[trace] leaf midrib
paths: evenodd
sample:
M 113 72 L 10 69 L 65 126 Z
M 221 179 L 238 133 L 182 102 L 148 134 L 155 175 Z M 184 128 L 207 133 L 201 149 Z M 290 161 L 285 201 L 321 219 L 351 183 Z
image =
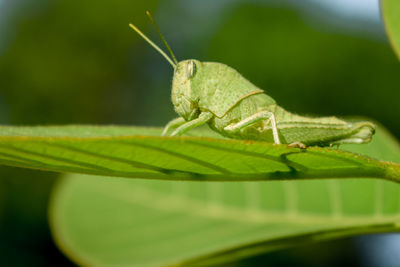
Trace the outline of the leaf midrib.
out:
M 393 223 L 393 221 L 400 221 L 400 213 L 396 215 L 370 214 L 353 216 L 342 214 L 338 217 L 332 212 L 327 215 L 320 215 L 297 210 L 296 214 L 290 213 L 288 209 L 283 212 L 274 212 L 270 210 L 255 209 L 243 209 L 216 203 L 207 203 L 182 195 L 178 196 L 161 193 L 136 184 L 135 187 L 124 188 L 120 188 L 120 193 L 113 197 L 126 202 L 131 202 L 159 210 L 173 212 L 180 212 L 191 215 L 236 222 L 257 224 L 274 223 L 284 223 L 298 225 L 312 225 L 319 224 L 348 226 L 355 225 L 370 225 L 373 223 L 379 224 L 388 223 Z M 99 191 L 107 195 L 106 189 Z M 372 220 L 371 215 L 375 217 Z

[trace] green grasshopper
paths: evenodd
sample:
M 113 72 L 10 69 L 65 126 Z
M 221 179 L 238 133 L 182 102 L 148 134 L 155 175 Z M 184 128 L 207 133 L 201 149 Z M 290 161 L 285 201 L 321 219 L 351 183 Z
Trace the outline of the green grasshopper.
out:
M 332 117 L 311 118 L 297 115 L 287 111 L 278 105 L 276 101 L 246 79 L 234 69 L 222 63 L 210 62 L 202 62 L 193 59 L 185 60 L 178 62 L 169 46 L 151 15 L 146 12 L 170 54 L 171 58 L 148 38 L 135 25 L 129 24 L 134 30 L 167 59 L 174 69 L 171 98 L 176 112 L 181 116 L 169 122 L 165 127 L 162 135 L 166 135 L 172 130 L 171 136 L 179 136 L 194 128 L 207 123 L 211 129 L 226 137 L 240 139 L 259 140 L 303 148 L 307 146 L 329 146 L 347 143 L 365 143 L 370 141 L 375 131 L 375 125 L 367 121 L 359 121 L 351 122 Z

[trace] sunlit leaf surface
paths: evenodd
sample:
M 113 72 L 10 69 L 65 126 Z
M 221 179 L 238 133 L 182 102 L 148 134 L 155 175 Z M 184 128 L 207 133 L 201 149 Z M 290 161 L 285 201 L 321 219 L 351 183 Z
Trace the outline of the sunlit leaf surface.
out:
M 118 127 L 70 126 L 62 127 L 0 127 L 0 164 L 63 172 L 72 172 L 122 177 L 145 178 L 171 180 L 192 180 L 196 181 L 215 180 L 273 180 L 307 178 L 354 177 L 375 177 L 400 181 L 400 165 L 371 159 L 371 158 L 331 148 L 309 148 L 305 150 L 290 148 L 286 145 L 275 145 L 270 143 L 205 137 L 210 136 L 219 137 L 213 132 L 206 129 L 190 132 L 194 137 L 161 137 L 159 128 Z M 363 154 L 369 155 L 377 149 L 380 138 L 375 138 L 375 144 L 356 146 L 356 149 L 364 149 Z M 381 145 L 393 146 L 387 142 Z

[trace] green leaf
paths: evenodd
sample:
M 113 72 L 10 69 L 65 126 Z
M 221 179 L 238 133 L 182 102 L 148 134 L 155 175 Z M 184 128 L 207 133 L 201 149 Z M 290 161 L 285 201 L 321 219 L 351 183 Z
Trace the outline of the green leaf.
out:
M 65 126 L 61 127 L 0 127 L 0 164 L 62 172 L 71 172 L 109 176 L 143 178 L 170 180 L 219 181 L 272 180 L 309 178 L 372 177 L 400 181 L 400 164 L 385 162 L 341 150 L 315 147 L 311 147 L 305 150 L 263 142 L 226 139 L 219 138 L 213 131 L 206 129 L 189 132 L 195 136 L 179 137 L 160 137 L 161 129 L 155 128 L 123 127 Z M 358 146 L 366 155 L 381 146 L 397 146 L 397 143 L 389 138 L 380 139 L 378 135 L 371 144 Z
M 399 58 L 400 60 L 400 1 L 396 0 L 381 0 L 381 6 L 383 18 L 385 25 L 386 31 L 389 38 L 391 44 L 394 50 Z
M 114 178 L 72 174 L 59 181 L 52 195 L 50 211 L 51 228 L 57 243 L 68 256 L 81 265 L 94 266 L 151 266 L 183 264 L 207 266 L 227 262 L 281 248 L 308 242 L 312 242 L 365 233 L 398 231 L 400 227 L 400 187 L 395 183 L 374 179 L 339 179 L 254 182 L 201 182 L 210 176 L 204 173 L 196 181 L 168 181 Z M 170 164 L 174 164 L 174 153 L 189 151 L 191 157 L 240 173 L 242 167 L 244 173 L 269 172 L 265 168 L 277 168 L 282 162 L 269 159 L 287 150 L 282 146 L 276 146 L 255 142 L 239 142 L 227 140 L 201 139 L 168 139 L 163 143 L 158 139 L 151 138 L 146 146 L 162 147 L 160 151 L 174 149 L 167 145 L 170 140 L 177 147 L 170 156 L 154 155 L 151 159 L 154 164 L 163 157 Z M 361 169 L 376 161 L 366 162 L 364 157 L 329 149 L 310 149 L 309 153 L 296 151 L 293 157 L 288 156 L 294 169 L 299 164 L 305 164 L 313 170 L 325 170 L 328 166 L 334 174 L 339 166 L 348 168 L 358 161 Z M 342 148 L 388 161 L 400 162 L 400 149 L 398 143 L 380 127 L 372 143 L 365 145 L 347 145 Z M 199 165 L 199 171 L 207 170 L 206 166 Z M 265 160 L 258 153 L 269 156 Z M 184 160 L 179 159 L 179 164 L 186 164 Z

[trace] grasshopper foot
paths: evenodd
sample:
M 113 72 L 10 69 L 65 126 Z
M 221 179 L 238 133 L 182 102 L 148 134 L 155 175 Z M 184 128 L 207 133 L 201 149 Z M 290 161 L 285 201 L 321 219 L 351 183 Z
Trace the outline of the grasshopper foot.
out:
M 296 148 L 305 149 L 306 147 L 306 145 L 300 142 L 294 142 L 288 145 L 288 147 L 292 148 Z

